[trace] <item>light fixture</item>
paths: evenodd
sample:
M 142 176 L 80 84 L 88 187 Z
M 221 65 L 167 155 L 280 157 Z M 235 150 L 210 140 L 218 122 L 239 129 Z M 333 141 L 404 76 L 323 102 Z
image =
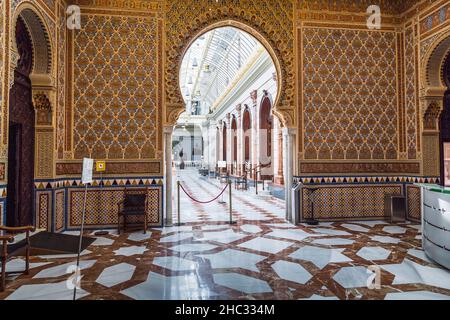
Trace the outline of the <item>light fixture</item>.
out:
M 196 58 L 195 57 L 193 58 L 192 67 L 194 68 L 198 67 L 198 63 Z
M 192 76 L 189 76 L 188 85 L 192 85 L 193 84 L 193 80 Z
M 190 94 L 190 92 L 188 88 L 187 89 L 186 87 L 185 96 L 189 96 Z

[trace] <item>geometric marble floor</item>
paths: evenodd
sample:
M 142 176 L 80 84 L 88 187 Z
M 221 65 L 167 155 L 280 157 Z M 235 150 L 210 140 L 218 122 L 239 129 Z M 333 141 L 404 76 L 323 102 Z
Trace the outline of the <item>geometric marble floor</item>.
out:
M 233 198 L 235 226 L 226 224 L 228 217 L 227 205 L 216 203 L 206 205 L 193 203 L 184 196 L 181 200 L 184 225 L 179 227 L 153 228 L 145 235 L 140 232 L 117 235 L 115 231 L 98 239 L 82 254 L 81 289 L 76 297 L 83 300 L 100 299 L 192 299 L 196 300 L 241 299 L 450 299 L 450 271 L 439 267 L 427 258 L 421 249 L 420 226 L 411 223 L 392 225 L 383 221 L 362 221 L 322 223 L 318 226 L 290 225 L 283 220 L 283 202 L 270 198 L 258 198 L 249 192 L 235 192 Z M 56 256 L 31 257 L 31 274 L 10 277 L 5 292 L 0 293 L 0 299 L 71 299 L 73 292 L 66 287 L 67 267 L 74 263 L 74 257 Z M 183 174 L 184 184 L 193 195 L 205 201 L 217 194 L 220 187 L 216 181 L 200 178 L 196 173 Z M 7 270 L 20 270 L 24 262 L 18 258 L 8 263 Z

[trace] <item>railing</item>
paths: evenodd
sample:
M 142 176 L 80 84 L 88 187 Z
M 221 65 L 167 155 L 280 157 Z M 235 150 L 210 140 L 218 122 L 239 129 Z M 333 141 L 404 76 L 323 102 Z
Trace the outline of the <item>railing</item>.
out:
M 202 161 L 198 160 L 194 161 L 184 161 L 184 164 L 185 168 L 201 168 L 202 166 Z M 182 161 L 174 161 L 174 164 L 176 168 L 180 168 L 181 162 Z

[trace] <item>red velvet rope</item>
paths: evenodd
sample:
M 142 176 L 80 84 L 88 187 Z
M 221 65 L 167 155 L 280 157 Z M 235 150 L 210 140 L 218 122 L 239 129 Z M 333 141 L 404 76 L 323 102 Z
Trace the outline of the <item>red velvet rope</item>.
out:
M 212 202 L 216 200 L 224 193 L 228 186 L 228 183 L 225 187 L 220 193 L 218 196 L 213 199 L 209 201 L 200 201 L 194 198 L 186 191 L 181 183 L 180 184 L 181 188 L 189 198 L 195 202 L 203 204 L 207 204 Z

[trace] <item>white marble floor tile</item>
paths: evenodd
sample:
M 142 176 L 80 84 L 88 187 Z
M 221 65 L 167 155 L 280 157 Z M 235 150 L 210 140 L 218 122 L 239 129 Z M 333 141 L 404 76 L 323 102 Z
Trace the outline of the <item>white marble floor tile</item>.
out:
M 145 246 L 132 246 L 128 247 L 122 247 L 117 250 L 112 251 L 114 252 L 116 256 L 127 256 L 127 257 L 135 255 L 142 255 L 145 251 L 149 251 L 148 250 Z
M 321 234 L 339 236 L 347 236 L 351 235 L 351 233 L 341 230 L 332 229 L 320 228 L 313 228 L 314 232 Z
M 75 254 L 58 254 L 54 255 L 44 255 L 38 256 L 39 258 L 44 259 L 56 259 L 71 258 L 75 258 L 79 255 Z M 88 255 L 92 253 L 92 251 L 86 249 L 80 253 L 80 256 L 83 256 Z
M 173 235 L 172 235 L 161 238 L 160 241 L 161 243 L 178 242 L 194 237 L 192 233 L 178 233 Z
M 238 250 L 231 249 L 227 249 L 218 253 L 210 254 L 200 254 L 196 256 L 209 260 L 212 268 L 214 269 L 225 268 L 240 268 L 249 270 L 259 272 L 259 270 L 256 265 L 258 263 L 266 259 L 266 257 L 259 255 Z
M 151 232 L 147 232 L 145 235 L 143 232 L 135 232 L 131 234 L 130 234 L 127 239 L 133 241 L 138 241 L 136 242 L 147 240 L 151 238 L 152 234 Z
M 450 300 L 450 295 L 446 295 L 428 291 L 409 291 L 411 292 L 406 292 L 388 293 L 385 298 L 385 300 Z
M 21 273 L 25 270 L 26 266 L 26 264 L 25 260 L 20 258 L 16 258 L 11 260 L 7 262 L 6 267 L 6 272 L 14 273 L 15 272 Z M 30 263 L 30 269 L 31 269 L 43 266 L 52 263 L 50 262 L 42 262 L 40 263 Z M 2 270 L 1 263 L 0 265 L 0 270 Z
M 271 265 L 272 267 L 279 277 L 286 280 L 302 284 L 304 284 L 310 280 L 312 276 L 309 272 L 300 265 L 296 263 L 291 262 L 282 260 L 280 260 Z
M 250 233 L 257 233 L 262 232 L 262 230 L 259 226 L 247 224 L 245 225 L 241 225 L 240 228 L 242 231 Z
M 119 263 L 121 264 L 114 265 L 104 269 L 96 280 L 96 282 L 102 285 L 107 287 L 111 287 L 124 282 L 130 280 L 134 273 L 136 267 L 127 263 Z
M 194 240 L 198 241 L 213 241 L 228 244 L 246 237 L 248 235 L 237 233 L 230 229 L 226 230 L 213 232 L 203 232 L 203 237 L 201 238 L 199 237 Z
M 175 226 L 171 227 L 165 227 L 161 230 L 160 228 L 162 234 L 166 234 L 174 232 L 188 232 L 192 231 L 192 226 Z
M 359 250 L 356 254 L 362 258 L 369 261 L 382 260 L 384 260 L 388 258 L 391 253 L 392 252 L 381 247 L 364 247 Z
M 370 227 L 373 227 L 377 225 L 384 225 L 388 223 L 385 221 L 378 220 L 376 221 L 364 221 L 360 220 L 362 221 L 354 221 L 354 223 L 356 223 L 366 225 Z
M 73 289 L 68 288 L 66 280 L 63 281 L 56 283 L 44 284 L 40 284 L 24 285 L 20 287 L 5 299 L 7 300 L 73 300 Z M 80 299 L 90 294 L 82 289 L 77 289 L 77 299 Z
M 318 268 L 323 269 L 327 265 L 331 263 L 350 262 L 353 260 L 341 253 L 346 249 L 329 249 L 310 246 L 306 246 L 301 248 L 288 256 L 295 259 L 309 261 L 315 264 Z
M 186 253 L 184 252 L 200 252 L 212 250 L 217 248 L 217 246 L 211 244 L 205 243 L 200 243 L 196 244 L 183 244 L 171 247 L 170 249 L 174 251 Z
M 433 267 L 423 266 L 412 261 L 407 259 L 406 259 L 400 264 L 381 265 L 380 267 L 384 269 L 395 276 L 393 284 L 402 284 L 415 283 L 424 284 L 432 286 L 438 287 L 450 290 L 450 271 L 438 268 Z
M 372 239 L 374 241 L 387 244 L 397 244 L 401 241 L 400 239 L 388 236 L 371 236 L 370 239 Z
M 367 267 L 359 266 L 354 266 L 350 267 L 345 267 L 340 269 L 332 278 L 343 287 L 347 289 L 352 288 L 366 288 L 372 283 L 373 273 Z
M 251 240 L 238 245 L 240 247 L 268 253 L 275 254 L 281 251 L 282 251 L 292 245 L 294 243 L 284 241 L 265 238 L 262 237 L 258 237 Z
M 214 282 L 219 285 L 230 288 L 237 291 L 243 292 L 249 294 L 261 293 L 272 292 L 272 289 L 266 281 L 258 279 L 248 276 L 236 273 L 219 273 L 213 275 Z
M 198 266 L 196 262 L 182 258 L 174 256 L 166 256 L 164 257 L 158 257 L 154 258 L 153 263 L 153 264 L 169 270 L 176 271 L 194 271 L 196 270 Z
M 200 287 L 197 276 L 193 273 L 187 275 L 177 276 L 165 276 L 152 272 L 150 272 L 145 282 L 121 291 L 121 293 L 134 299 L 139 300 L 206 300 L 218 295 L 207 287 Z
M 281 229 L 277 229 L 265 235 L 268 236 L 278 238 L 293 240 L 298 241 L 302 241 L 307 238 L 312 237 L 318 236 L 320 235 L 304 232 L 306 231 L 295 229 L 285 229 L 287 230 Z
M 435 263 L 430 259 L 428 258 L 423 250 L 417 249 L 408 249 L 407 253 L 415 257 L 430 263 Z
M 217 230 L 228 229 L 231 227 L 228 225 L 205 225 L 200 227 L 202 228 L 200 229 L 208 231 L 213 230 Z
M 72 274 L 68 272 L 69 268 L 73 266 L 76 266 L 76 261 L 73 261 L 68 263 L 48 268 L 45 269 L 36 274 L 33 278 L 34 279 L 59 277 L 64 275 L 68 275 Z M 95 264 L 97 260 L 87 260 L 83 261 L 80 261 L 80 269 L 82 270 L 87 269 L 91 267 Z
M 382 230 L 387 233 L 394 234 L 403 234 L 405 233 L 407 229 L 403 227 L 397 226 L 387 226 L 382 229 Z
M 115 240 L 107 238 L 103 237 L 99 237 L 91 244 L 94 246 L 109 246 L 113 244 Z
M 366 233 L 370 231 L 370 230 L 364 227 L 354 224 L 340 224 L 342 225 L 340 226 L 353 231 Z
M 312 242 L 315 244 L 326 245 L 331 246 L 350 245 L 354 243 L 354 240 L 350 239 L 338 238 L 325 238 L 323 239 L 317 239 Z
M 266 224 L 267 226 L 275 228 L 296 228 L 296 226 L 290 223 L 269 223 L 271 224 Z

